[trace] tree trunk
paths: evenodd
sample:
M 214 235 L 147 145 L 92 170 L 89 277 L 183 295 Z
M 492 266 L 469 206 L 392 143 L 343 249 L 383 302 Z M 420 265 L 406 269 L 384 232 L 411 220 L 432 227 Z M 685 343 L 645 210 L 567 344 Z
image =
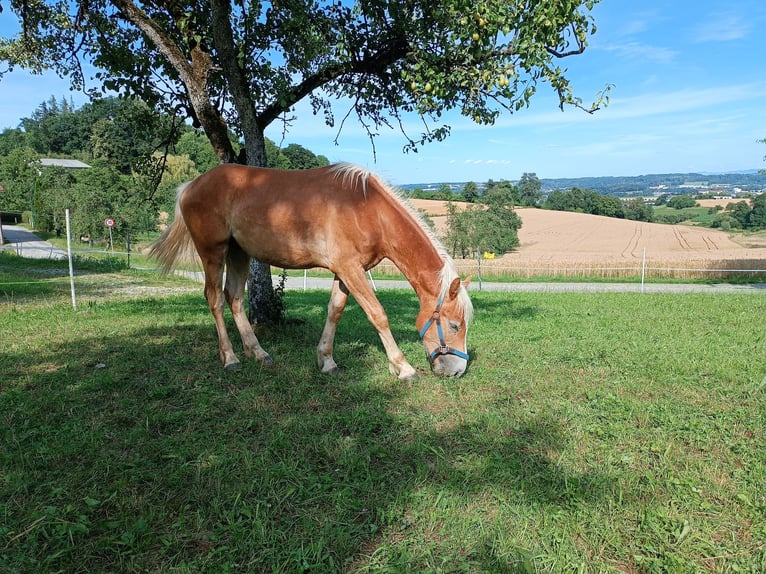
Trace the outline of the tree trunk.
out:
M 240 65 L 234 36 L 231 26 L 231 0 L 211 0 L 211 28 L 213 41 L 220 56 L 219 60 L 223 74 L 226 79 L 238 117 L 244 140 L 244 154 L 240 153 L 239 162 L 256 167 L 265 167 L 267 163 L 265 147 L 265 125 L 259 121 L 254 98 L 244 70 Z M 282 307 L 273 287 L 270 266 L 253 259 L 250 264 L 249 276 L 247 281 L 248 295 L 248 315 L 251 323 L 278 323 L 282 318 Z
M 248 316 L 251 323 L 272 324 L 279 323 L 283 317 L 283 310 L 282 303 L 273 287 L 270 265 L 261 262 L 255 259 L 251 259 L 247 283 L 248 299 Z M 241 122 L 245 145 L 245 161 L 248 165 L 258 167 L 265 167 L 267 163 L 264 131 L 252 117 L 249 122 Z M 248 118 L 249 114 L 240 112 L 241 116 Z
M 282 320 L 283 310 L 282 303 L 279 299 L 273 287 L 270 265 L 259 261 L 255 259 L 251 259 L 247 283 L 248 297 L 248 316 L 251 323 L 274 324 Z M 243 123 L 243 131 L 245 146 L 246 163 L 251 166 L 262 167 L 267 165 L 265 146 L 265 136 L 263 131 L 254 121 L 246 127 Z
M 251 259 L 247 283 L 248 295 L 248 315 L 251 323 L 271 324 L 281 321 L 282 310 L 281 303 L 277 298 L 273 286 L 270 266 L 255 259 Z

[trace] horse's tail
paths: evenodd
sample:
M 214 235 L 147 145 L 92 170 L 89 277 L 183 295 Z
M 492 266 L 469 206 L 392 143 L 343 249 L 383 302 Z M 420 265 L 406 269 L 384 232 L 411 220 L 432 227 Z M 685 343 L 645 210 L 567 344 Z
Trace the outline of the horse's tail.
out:
M 178 188 L 174 220 L 150 247 L 149 256 L 155 258 L 159 263 L 164 274 L 168 273 L 179 264 L 197 264 L 199 260 L 193 241 L 180 208 L 181 197 L 189 183 L 185 183 Z

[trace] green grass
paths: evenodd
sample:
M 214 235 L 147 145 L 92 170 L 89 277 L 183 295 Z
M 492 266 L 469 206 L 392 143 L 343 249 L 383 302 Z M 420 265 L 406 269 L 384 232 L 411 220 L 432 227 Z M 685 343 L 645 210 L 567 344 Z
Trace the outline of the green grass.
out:
M 398 342 L 423 377 L 403 385 L 390 376 L 378 337 L 355 304 L 350 304 L 337 333 L 336 358 L 345 370 L 336 378 L 320 376 L 313 353 L 324 319 L 328 294 L 287 292 L 288 324 L 257 333 L 278 364 L 266 371 L 250 360 L 236 373 L 223 373 L 218 361 L 215 330 L 199 285 L 187 283 L 190 293 L 136 297 L 118 289 L 123 282 L 161 287 L 158 279 L 131 271 L 88 274 L 77 282 L 97 282 L 76 313 L 68 303 L 68 286 L 45 280 L 34 292 L 9 294 L 8 280 L 30 278 L 16 262 L 0 261 L 0 324 L 4 340 L 0 353 L 0 572 L 763 572 L 766 568 L 766 337 L 763 327 L 766 299 L 762 295 L 516 294 L 475 293 L 476 319 L 468 335 L 473 360 L 465 378 L 444 381 L 431 376 L 413 324 L 418 300 L 406 292 L 380 292 Z M 175 293 L 185 282 L 173 279 L 167 289 Z M 106 277 L 115 286 L 110 294 L 102 282 Z
M 665 215 L 673 217 L 679 216 L 683 216 L 684 220 L 695 224 L 709 226 L 720 212 L 717 212 L 708 207 L 693 207 L 678 209 L 665 206 L 654 206 L 654 216 L 660 218 Z

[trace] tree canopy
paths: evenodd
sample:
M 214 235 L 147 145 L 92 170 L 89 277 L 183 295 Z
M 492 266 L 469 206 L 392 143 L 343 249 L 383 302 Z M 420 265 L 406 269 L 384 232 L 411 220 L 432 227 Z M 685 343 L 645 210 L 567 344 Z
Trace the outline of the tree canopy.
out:
M 296 102 L 309 97 L 315 113 L 322 114 L 329 125 L 340 128 L 349 116 L 359 119 L 373 137 L 383 125 L 401 128 L 408 146 L 446 137 L 450 128 L 442 122 L 444 110 L 455 110 L 479 123 L 491 124 L 505 110 L 514 111 L 527 106 L 542 82 L 551 85 L 561 104 L 594 110 L 604 101 L 584 105 L 557 61 L 583 52 L 596 29 L 590 13 L 596 0 L 527 2 L 488 0 L 479 3 L 370 0 L 358 2 L 288 0 L 278 3 L 232 3 L 228 0 L 182 4 L 167 1 L 141 2 L 130 0 L 57 2 L 10 0 L 10 8 L 24 24 L 20 36 L 0 41 L 0 57 L 11 69 L 17 65 L 34 70 L 52 68 L 89 91 L 136 95 L 153 107 L 161 105 L 186 115 L 203 127 L 222 161 L 235 161 L 238 155 L 225 136 L 230 127 L 247 141 L 277 119 L 290 123 L 289 113 Z M 422 134 L 406 134 L 401 118 L 411 111 L 427 120 Z M 248 163 L 265 162 L 257 152 L 247 148 Z M 85 64 L 96 66 L 94 77 L 88 79 Z
M 204 130 L 220 161 L 266 166 L 265 129 L 277 120 L 289 126 L 295 104 L 306 98 L 327 123 L 339 130 L 350 117 L 359 120 L 372 139 L 385 127 L 398 127 L 408 148 L 447 137 L 450 127 L 444 121 L 444 111 L 455 110 L 481 124 L 492 124 L 503 111 L 513 112 L 527 106 L 541 83 L 547 83 L 557 95 L 561 106 L 572 105 L 592 112 L 608 98 L 608 88 L 591 104 L 583 104 L 558 61 L 584 52 L 595 27 L 590 11 L 598 0 L 544 1 L 531 3 L 519 0 L 446 1 L 334 0 L 282 0 L 278 3 L 214 1 L 182 3 L 168 0 L 72 0 L 8 0 L 9 9 L 22 21 L 22 32 L 14 38 L 0 40 L 0 61 L 34 70 L 51 69 L 71 78 L 74 86 L 91 92 L 138 96 L 150 106 L 187 117 Z M 253 298 L 271 287 L 269 267 L 257 265 L 250 270 L 256 281 L 249 285 L 251 315 L 270 321 L 268 300 L 259 306 Z M 422 117 L 424 129 L 418 134 L 408 133 L 403 119 L 411 112 Z M 237 151 L 228 136 L 232 130 L 244 143 Z M 97 69 L 92 79 L 86 77 L 87 63 Z

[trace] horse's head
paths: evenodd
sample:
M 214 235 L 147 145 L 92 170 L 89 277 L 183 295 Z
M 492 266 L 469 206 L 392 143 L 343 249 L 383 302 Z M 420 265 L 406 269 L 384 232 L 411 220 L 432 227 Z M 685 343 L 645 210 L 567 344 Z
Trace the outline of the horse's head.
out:
M 473 311 L 472 305 L 466 289 L 470 279 L 463 284 L 458 276 L 451 281 L 448 289 L 440 295 L 435 307 L 422 306 L 416 322 L 429 362 L 434 373 L 441 376 L 463 376 L 469 360 L 466 340 L 468 327 Z

